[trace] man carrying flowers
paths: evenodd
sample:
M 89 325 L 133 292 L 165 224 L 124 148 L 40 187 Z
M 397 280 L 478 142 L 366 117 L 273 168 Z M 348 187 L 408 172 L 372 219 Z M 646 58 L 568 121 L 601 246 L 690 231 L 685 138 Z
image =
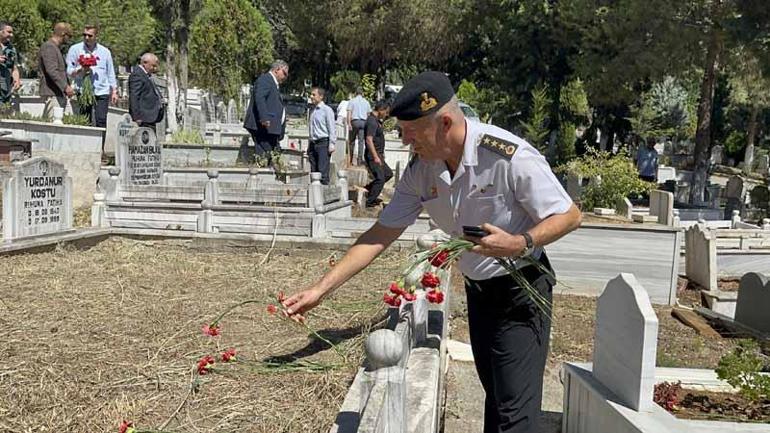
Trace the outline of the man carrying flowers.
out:
M 549 342 L 551 315 L 550 305 L 553 275 L 543 247 L 579 227 L 581 215 L 555 177 L 542 155 L 526 141 L 502 129 L 465 119 L 448 78 L 442 73 L 430 71 L 418 75 L 405 85 L 392 104 L 391 115 L 399 119 L 404 143 L 412 145 L 416 154 L 397 185 L 395 194 L 375 225 L 360 237 L 341 260 L 313 286 L 288 298 L 283 304 L 288 314 L 298 320 L 326 296 L 366 266 L 412 224 L 424 208 L 441 229 L 454 238 L 463 237 L 465 226 L 480 226 L 473 236 L 466 236 L 476 244 L 459 254 L 458 266 L 466 278 L 470 335 L 477 371 L 486 393 L 484 433 L 536 433 L 540 413 L 543 375 Z M 423 275 L 421 285 L 436 285 L 435 277 Z
M 92 125 L 98 127 L 106 127 L 107 115 L 109 104 L 115 105 L 118 101 L 118 90 L 115 70 L 110 50 L 97 42 L 98 30 L 97 26 L 92 24 L 86 24 L 82 33 L 83 41 L 72 45 L 69 49 L 66 57 L 67 73 L 74 81 L 77 105 L 77 111 L 88 118 Z

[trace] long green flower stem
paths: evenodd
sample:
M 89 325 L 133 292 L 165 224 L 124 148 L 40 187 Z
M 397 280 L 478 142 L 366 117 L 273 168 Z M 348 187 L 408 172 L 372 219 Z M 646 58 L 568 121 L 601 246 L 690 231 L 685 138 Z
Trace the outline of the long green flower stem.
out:
M 320 334 L 304 322 L 299 322 L 303 327 L 315 337 L 324 342 L 333 348 L 338 355 L 344 360 L 346 360 L 345 352 L 344 354 L 337 345 L 334 344 Z M 254 303 L 261 303 L 264 301 L 260 299 L 252 299 L 241 302 L 230 307 L 223 312 L 212 321 L 209 326 L 213 327 L 217 325 L 223 318 L 233 310 L 247 304 Z

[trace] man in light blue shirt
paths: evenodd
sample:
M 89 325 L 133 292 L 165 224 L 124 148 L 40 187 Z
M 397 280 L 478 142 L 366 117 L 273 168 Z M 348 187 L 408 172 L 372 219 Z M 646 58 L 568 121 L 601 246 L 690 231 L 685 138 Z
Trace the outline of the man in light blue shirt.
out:
M 639 146 L 637 157 L 637 161 L 636 161 L 640 179 L 650 182 L 657 182 L 658 158 L 658 154 L 655 148 L 655 140 L 652 138 L 648 138 L 647 143 Z
M 361 87 L 356 88 L 356 97 L 349 102 L 347 107 L 349 124 L 352 129 L 350 139 L 348 145 L 350 165 L 353 165 L 354 150 L 358 152 L 356 154 L 357 160 L 357 165 L 364 165 L 364 150 L 365 142 L 364 135 L 366 120 L 372 110 L 370 103 L 363 97 L 363 91 Z M 358 143 L 356 147 L 355 143 L 356 139 Z
M 320 172 L 322 176 L 321 181 L 323 185 L 329 185 L 329 177 L 330 155 L 335 150 L 336 136 L 336 127 L 334 110 L 323 102 L 325 95 L 325 90 L 315 86 L 311 91 L 310 99 L 314 107 L 310 112 L 309 125 L 309 135 L 310 141 L 307 152 L 311 167 L 311 172 Z
M 106 127 L 107 114 L 109 103 L 115 105 L 118 99 L 117 81 L 112 56 L 110 50 L 97 42 L 98 28 L 94 25 L 88 24 L 84 27 L 83 36 L 83 42 L 71 45 L 66 56 L 67 75 L 73 79 L 76 92 L 79 96 L 82 88 L 83 77 L 90 71 L 94 90 L 95 100 L 93 105 L 78 107 L 79 113 L 86 116 L 95 127 Z M 90 67 L 81 67 L 78 62 L 79 56 L 83 54 L 93 54 L 98 58 L 96 66 Z

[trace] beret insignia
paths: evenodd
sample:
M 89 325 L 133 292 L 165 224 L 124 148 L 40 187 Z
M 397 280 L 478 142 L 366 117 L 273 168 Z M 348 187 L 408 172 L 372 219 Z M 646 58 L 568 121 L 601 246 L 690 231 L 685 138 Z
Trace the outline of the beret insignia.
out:
M 420 95 L 420 109 L 423 113 L 437 106 L 438 104 L 437 100 L 427 92 L 422 92 Z
M 508 141 L 495 137 L 488 135 L 484 135 L 481 139 L 480 146 L 495 153 L 499 155 L 507 158 L 511 158 L 515 153 L 518 147 L 515 143 Z

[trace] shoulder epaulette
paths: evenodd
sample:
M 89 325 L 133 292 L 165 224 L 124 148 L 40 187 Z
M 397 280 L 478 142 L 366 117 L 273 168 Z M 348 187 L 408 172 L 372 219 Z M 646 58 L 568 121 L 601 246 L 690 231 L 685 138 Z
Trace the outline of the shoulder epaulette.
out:
M 489 135 L 490 134 L 486 134 L 481 137 L 479 145 L 481 147 L 491 151 L 505 158 L 511 158 L 515 153 L 518 147 L 518 145 L 513 142 Z

